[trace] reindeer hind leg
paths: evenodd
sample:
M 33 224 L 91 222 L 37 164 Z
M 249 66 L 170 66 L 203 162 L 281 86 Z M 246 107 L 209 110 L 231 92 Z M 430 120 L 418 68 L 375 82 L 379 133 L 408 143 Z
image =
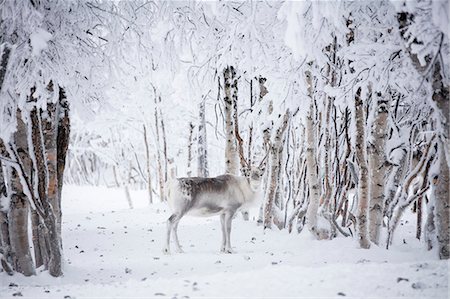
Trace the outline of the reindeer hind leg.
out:
M 173 228 L 174 224 L 174 220 L 177 218 L 177 214 L 173 214 L 168 218 L 167 222 L 166 241 L 166 245 L 164 249 L 163 247 L 163 253 L 166 254 L 170 254 L 170 242 L 171 232 Z
M 174 221 L 173 228 L 174 238 L 176 247 L 176 251 L 179 253 L 183 253 L 185 251 L 183 251 L 179 241 L 177 231 L 179 222 L 182 217 L 182 215 L 177 217 L 176 217 Z

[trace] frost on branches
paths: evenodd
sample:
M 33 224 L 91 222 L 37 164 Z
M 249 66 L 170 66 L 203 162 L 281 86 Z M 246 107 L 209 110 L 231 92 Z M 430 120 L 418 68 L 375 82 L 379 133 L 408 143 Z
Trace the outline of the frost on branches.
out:
M 53 276 L 63 275 L 61 193 L 64 184 L 105 186 L 120 188 L 127 199 L 127 207 L 135 208 L 132 190 L 145 189 L 149 204 L 165 201 L 167 182 L 177 177 L 214 176 L 226 173 L 247 176 L 251 167 L 266 164 L 258 216 L 253 217 L 244 211 L 244 219 L 255 220 L 266 229 L 279 228 L 309 234 L 322 241 L 342 236 L 352 238 L 363 248 L 389 247 L 398 241 L 395 233 L 405 214 L 412 208 L 416 218 L 416 236 L 441 259 L 449 259 L 449 70 L 448 1 L 297 1 L 279 2 L 264 1 L 228 2 L 176 1 L 11 1 L 0 3 L 0 262 L 6 272 L 34 275 L 41 266 Z

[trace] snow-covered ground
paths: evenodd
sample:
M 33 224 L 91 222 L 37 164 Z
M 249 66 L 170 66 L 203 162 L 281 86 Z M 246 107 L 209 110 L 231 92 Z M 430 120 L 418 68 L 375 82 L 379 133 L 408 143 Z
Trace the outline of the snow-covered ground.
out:
M 66 186 L 64 190 L 63 205 L 63 232 L 65 260 L 64 277 L 52 279 L 46 271 L 30 278 L 17 275 L 10 277 L 1 272 L 0 299 L 21 296 L 31 298 L 135 297 L 156 298 L 244 298 L 351 297 L 355 298 L 384 297 L 448 298 L 448 261 L 438 261 L 434 254 L 425 250 L 423 244 L 414 239 L 414 229 L 412 221 L 400 226 L 397 235 L 397 243 L 388 251 L 374 246 L 369 250 L 359 249 L 356 241 L 349 238 L 340 238 L 330 241 L 315 241 L 306 230 L 300 235 L 279 231 L 264 231 L 253 222 L 245 222 L 238 218 L 233 221 L 232 241 L 236 254 L 219 254 L 221 236 L 219 218 L 183 218 L 180 223 L 179 234 L 185 253 L 181 254 L 163 255 L 162 250 L 165 233 L 165 221 L 169 214 L 164 204 L 147 205 L 144 192 L 132 192 L 135 209 L 129 210 L 123 190 L 87 187 Z

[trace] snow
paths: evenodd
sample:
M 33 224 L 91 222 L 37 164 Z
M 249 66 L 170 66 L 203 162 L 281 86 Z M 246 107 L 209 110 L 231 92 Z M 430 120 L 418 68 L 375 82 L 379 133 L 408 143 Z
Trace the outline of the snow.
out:
M 32 56 L 39 56 L 42 50 L 46 49 L 48 41 L 52 38 L 52 34 L 40 28 L 38 28 L 35 32 L 30 35 L 30 44 L 32 48 Z
M 300 235 L 289 234 L 285 231 L 263 231 L 254 221 L 246 222 L 237 217 L 233 222 L 232 244 L 236 253 L 231 255 L 219 253 L 221 236 L 219 218 L 183 218 L 179 224 L 179 237 L 186 253 L 182 254 L 163 255 L 162 250 L 165 233 L 165 222 L 169 215 L 165 204 L 161 203 L 148 207 L 144 191 L 131 192 L 135 209 L 129 210 L 124 190 L 93 187 L 65 186 L 63 193 L 63 242 L 65 258 L 64 277 L 52 279 L 47 272 L 40 272 L 36 277 L 26 278 L 19 274 L 11 277 L 0 272 L 0 293 L 2 298 L 11 298 L 20 294 L 27 298 L 71 298 L 94 297 L 108 298 L 129 297 L 164 298 L 236 297 L 257 298 L 304 297 L 346 297 L 360 298 L 367 297 L 448 298 L 448 261 L 441 261 L 414 238 L 414 221 L 406 221 L 398 228 L 396 241 L 390 251 L 374 246 L 369 250 L 358 249 L 357 241 L 350 238 L 337 238 L 331 241 L 317 241 L 305 230 Z M 404 219 L 413 219 L 411 214 Z

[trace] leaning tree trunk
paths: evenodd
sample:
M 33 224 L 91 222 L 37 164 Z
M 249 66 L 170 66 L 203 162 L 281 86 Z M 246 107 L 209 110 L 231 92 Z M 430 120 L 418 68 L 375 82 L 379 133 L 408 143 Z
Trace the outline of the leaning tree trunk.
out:
M 203 177 L 208 177 L 209 175 L 207 155 L 207 145 L 206 126 L 205 109 L 206 95 L 202 100 L 199 107 L 199 116 L 198 139 L 197 137 L 198 145 L 198 176 Z M 192 124 L 191 127 L 192 129 Z
M 232 116 L 233 110 L 232 85 L 231 78 L 234 77 L 235 69 L 231 66 L 229 66 L 224 69 L 223 76 L 224 74 L 224 91 L 225 95 L 224 100 L 225 128 L 226 140 L 225 153 L 225 157 L 226 173 L 237 175 L 238 173 L 238 156 L 236 144 L 236 140 L 234 132 L 233 120 Z
M 435 216 L 438 246 L 438 254 L 441 259 L 446 259 L 450 258 L 450 226 L 450 221 L 449 176 L 450 153 L 449 150 L 449 112 L 449 87 L 444 80 L 443 72 L 442 61 L 438 56 L 442 55 L 442 52 L 435 53 L 436 59 L 430 60 L 424 67 L 420 62 L 418 55 L 413 53 L 411 46 L 420 42 L 416 39 L 411 43 L 412 38 L 408 29 L 411 22 L 414 22 L 414 16 L 406 12 L 397 13 L 397 20 L 399 24 L 400 34 L 403 39 L 408 46 L 407 50 L 413 65 L 418 72 L 425 74 L 425 70 L 432 70 L 430 83 L 433 91 L 432 99 L 435 103 L 439 111 L 437 111 L 441 120 L 441 129 L 438 143 L 439 175 L 432 180 L 435 185 L 435 204 L 434 208 Z M 444 41 L 449 36 L 442 32 L 440 34 L 440 44 L 442 45 Z M 440 45 L 438 51 L 442 51 Z
M 380 233 L 382 222 L 384 205 L 385 165 L 386 160 L 385 153 L 385 146 L 387 138 L 387 129 L 389 102 L 387 97 L 383 99 L 381 93 L 376 93 L 376 98 L 374 103 L 375 115 L 372 125 L 371 131 L 372 137 L 372 143 L 368 146 L 369 160 L 369 177 L 371 178 L 370 187 L 369 218 L 369 230 L 370 240 L 377 245 L 379 244 Z
M 360 247 L 366 249 L 370 247 L 370 242 L 368 238 L 367 223 L 367 213 L 369 200 L 368 195 L 369 190 L 368 181 L 368 169 L 366 159 L 365 121 L 364 107 L 361 95 L 361 87 L 359 87 L 356 93 L 355 100 L 356 133 L 356 140 L 355 151 L 359 166 L 358 191 L 358 210 L 357 215 L 358 235 Z

